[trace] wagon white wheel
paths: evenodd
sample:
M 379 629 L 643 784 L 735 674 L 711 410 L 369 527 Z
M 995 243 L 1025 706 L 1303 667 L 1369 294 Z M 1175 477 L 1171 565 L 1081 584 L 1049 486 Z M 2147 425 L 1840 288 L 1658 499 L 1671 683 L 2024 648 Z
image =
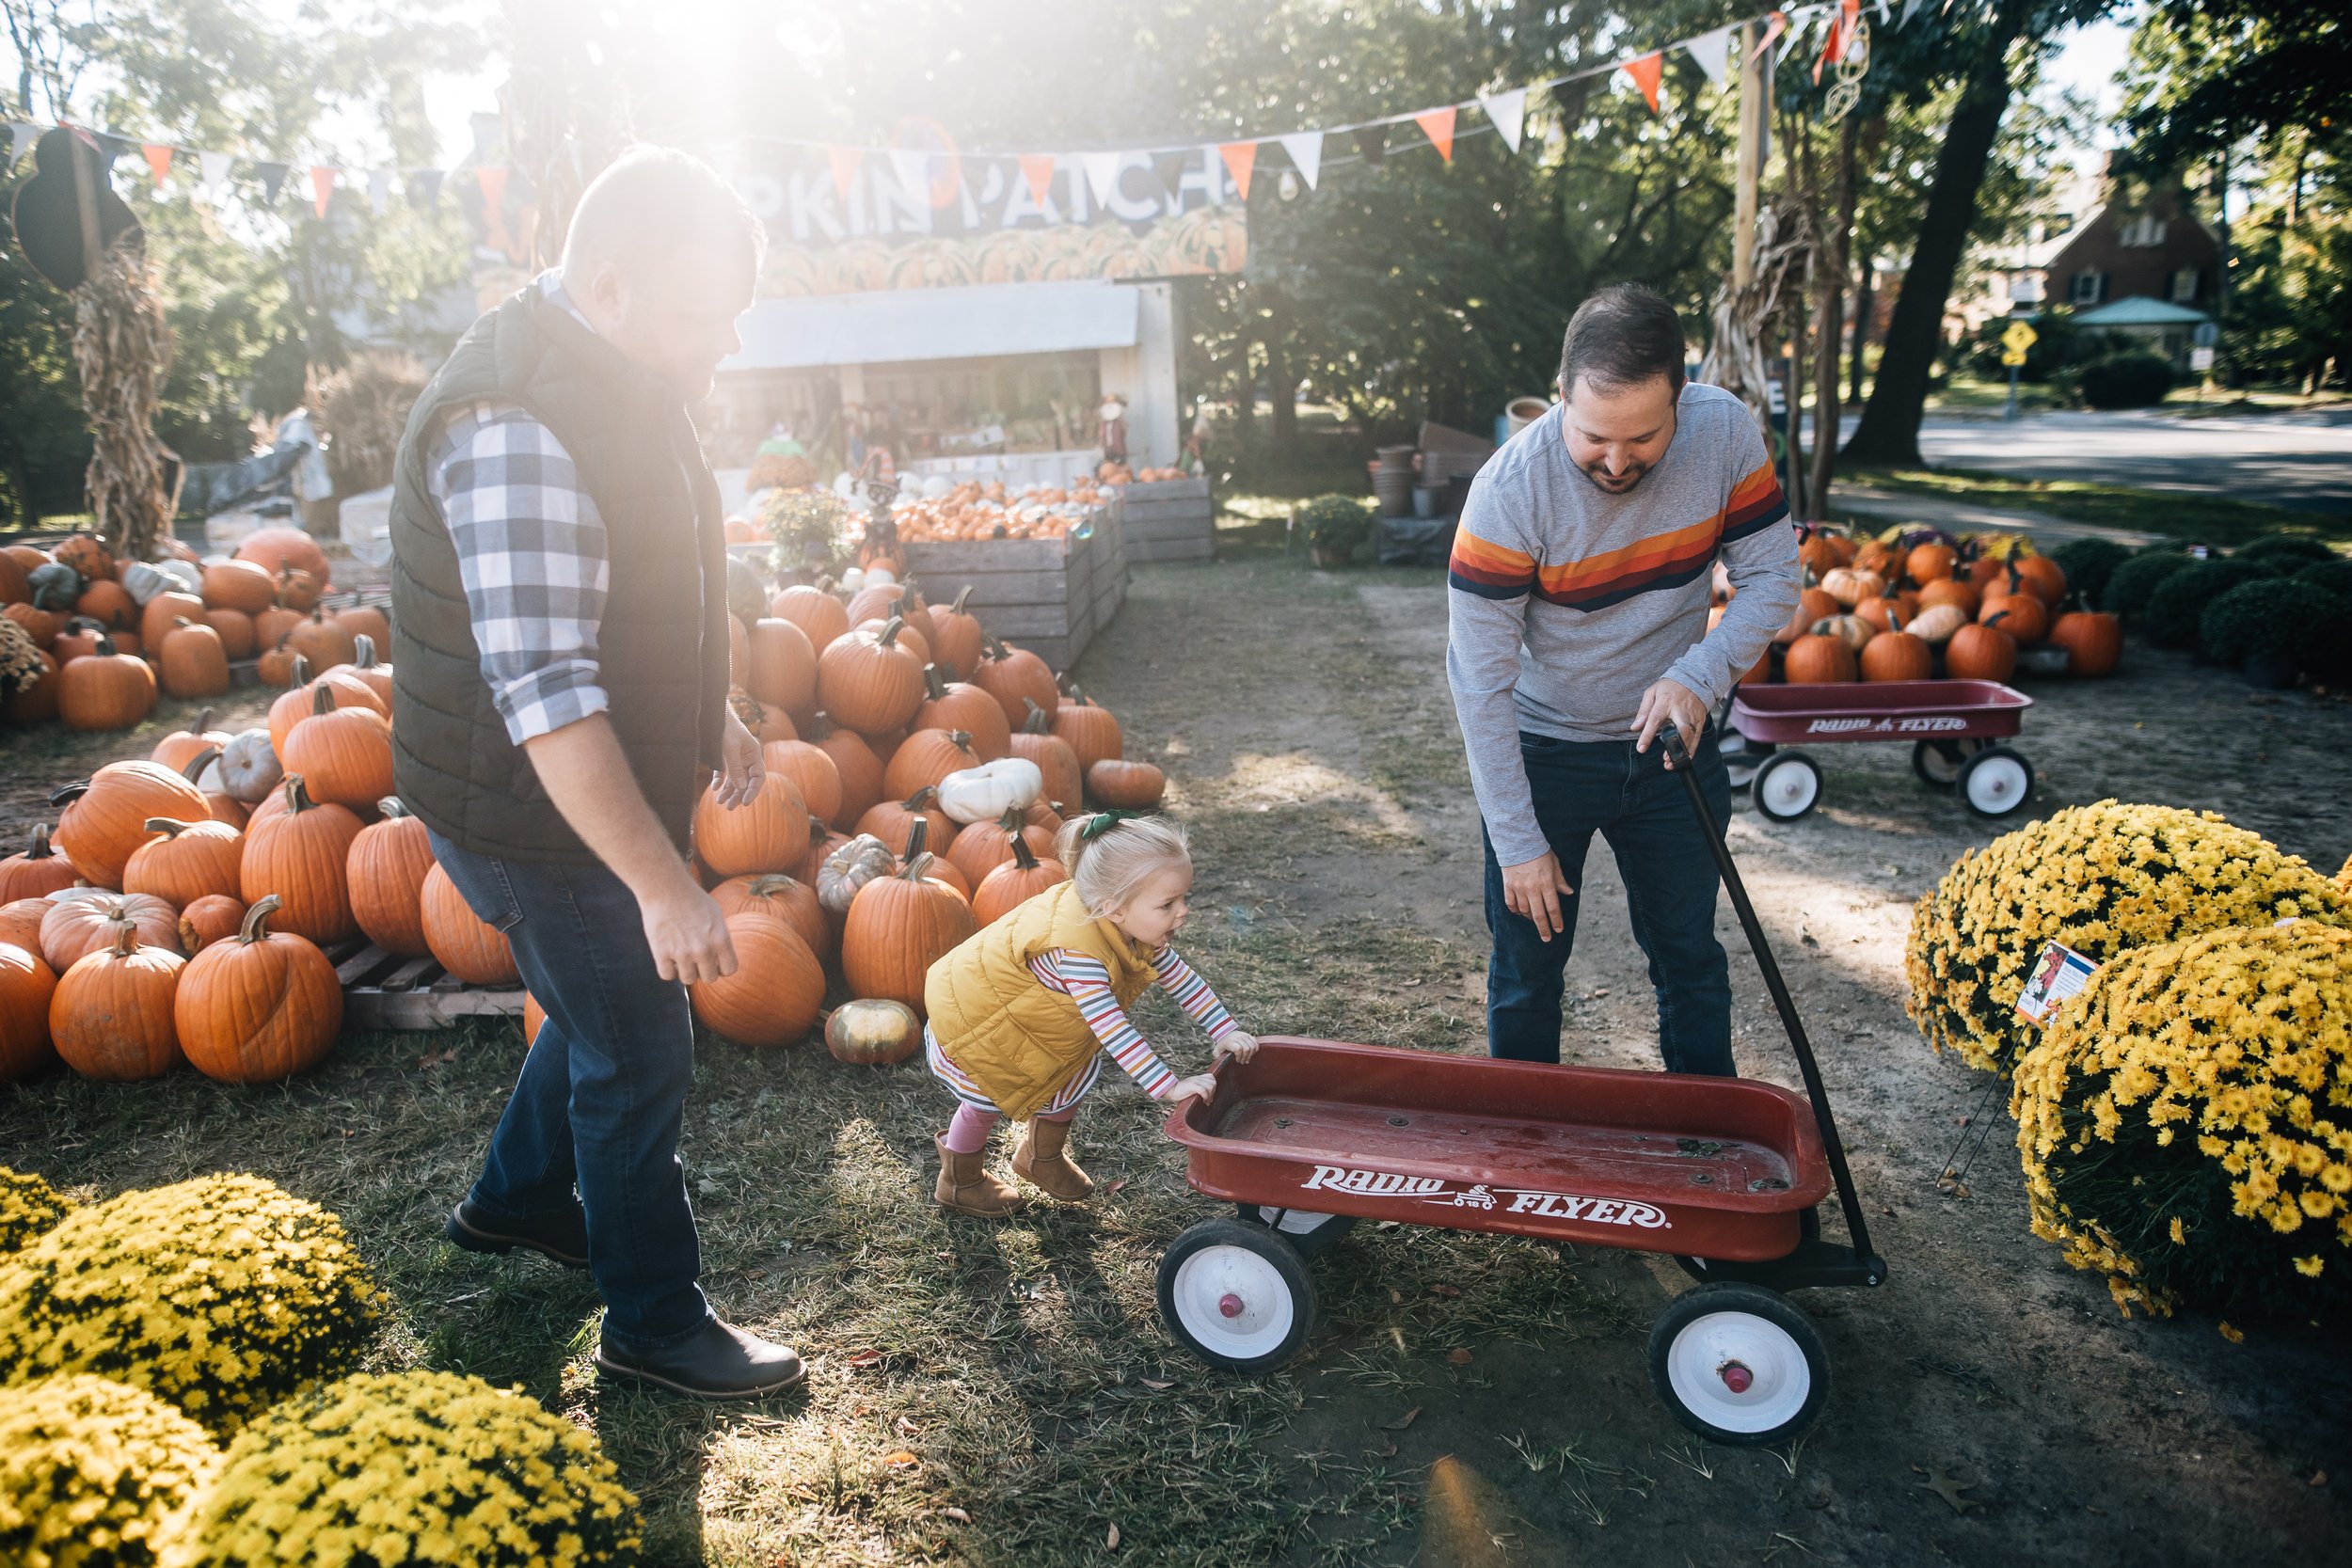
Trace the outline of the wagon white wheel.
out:
M 2033 771 L 2024 756 L 2008 747 L 1994 746 L 1974 754 L 1962 766 L 1958 777 L 1958 789 L 1970 810 L 1980 816 L 1998 818 L 2021 809 L 2029 800 L 2034 782 Z
M 1820 800 L 1821 782 L 1818 767 L 1801 752 L 1778 752 L 1757 768 L 1751 781 L 1750 795 L 1759 813 L 1775 821 L 1792 821 L 1810 812 Z
M 1264 1226 L 1220 1217 L 1191 1227 L 1164 1253 L 1158 1272 L 1158 1296 L 1163 1319 L 1171 1333 L 1190 1350 L 1213 1365 L 1242 1371 L 1258 1371 L 1279 1366 L 1297 1352 L 1312 1326 L 1317 1306 L 1311 1275 L 1293 1245 Z
M 1798 1433 L 1817 1417 L 1829 1384 L 1826 1353 L 1810 1323 L 1781 1295 L 1757 1285 L 1729 1282 L 1706 1285 L 1675 1298 L 1658 1319 L 1650 1339 L 1648 1360 L 1654 1386 L 1679 1422 L 1711 1440 L 1742 1447 L 1770 1444 Z
M 1912 760 L 1915 773 L 1931 787 L 1948 789 L 1954 786 L 1961 768 L 1968 757 L 1987 748 L 1990 743 L 1979 738 L 1946 739 L 1925 738 L 1915 743 Z

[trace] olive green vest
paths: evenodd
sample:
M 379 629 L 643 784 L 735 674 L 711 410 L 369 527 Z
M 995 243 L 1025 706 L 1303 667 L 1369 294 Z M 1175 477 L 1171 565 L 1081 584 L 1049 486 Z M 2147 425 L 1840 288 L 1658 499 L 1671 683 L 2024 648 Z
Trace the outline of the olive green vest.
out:
M 689 846 L 693 807 L 708 769 L 719 765 L 728 675 L 724 545 L 718 492 L 679 398 L 581 325 L 533 284 L 485 315 L 469 330 L 414 407 L 399 451 L 391 513 L 395 784 L 402 800 L 432 829 L 475 853 L 525 861 L 582 863 L 596 859 L 554 809 L 528 756 L 510 741 L 485 678 L 447 520 L 427 488 L 433 451 L 451 417 L 484 402 L 517 405 L 546 424 L 569 455 L 607 530 L 609 591 L 598 636 L 598 682 L 609 697 L 608 717 L 644 798 L 683 856 Z

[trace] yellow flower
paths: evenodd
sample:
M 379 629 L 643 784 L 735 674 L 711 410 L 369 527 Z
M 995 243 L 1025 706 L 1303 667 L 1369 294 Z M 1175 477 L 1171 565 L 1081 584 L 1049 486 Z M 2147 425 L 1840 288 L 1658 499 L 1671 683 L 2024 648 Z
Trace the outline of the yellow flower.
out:
M 93 1375 L 73 1375 L 33 1381 L 0 1389 L 0 1561 L 60 1568 L 104 1568 L 117 1563 L 153 1562 L 181 1545 L 198 1493 L 220 1467 L 221 1456 L 199 1428 L 170 1406 L 137 1389 Z
M 2223 1338 L 2233 1344 L 2241 1344 L 2245 1337 L 2242 1331 L 2225 1321 L 2217 1323 L 2217 1330 Z

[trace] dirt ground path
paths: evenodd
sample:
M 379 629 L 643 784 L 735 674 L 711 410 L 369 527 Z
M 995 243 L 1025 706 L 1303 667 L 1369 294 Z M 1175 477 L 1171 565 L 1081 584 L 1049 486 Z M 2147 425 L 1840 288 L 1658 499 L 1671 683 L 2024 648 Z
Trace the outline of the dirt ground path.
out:
M 1824 805 L 1804 822 L 1773 825 L 1740 804 L 1729 838 L 1820 1054 L 1890 1282 L 1878 1291 L 1811 1291 L 1799 1298 L 1828 1343 L 1836 1383 L 1825 1418 L 1794 1451 L 1710 1449 L 1690 1441 L 1651 1393 L 1644 1359 L 1649 1320 L 1686 1280 L 1665 1260 L 1394 1229 L 1361 1230 L 1316 1267 L 1327 1324 L 1312 1344 L 1299 1417 L 1266 1447 L 1301 1493 L 1327 1489 L 1329 1466 L 1388 1479 L 1405 1509 L 1343 1560 L 1383 1563 L 1730 1562 L 2157 1563 L 2352 1552 L 2343 1457 L 2352 1426 L 2352 1382 L 2337 1341 L 2274 1326 L 2231 1345 L 2209 1320 L 2123 1320 L 2102 1287 L 2028 1234 L 2010 1125 L 1987 1079 L 1931 1054 L 1903 1013 L 1902 947 L 1912 903 L 1958 854 L 2003 831 L 1917 784 L 1898 746 L 1827 749 Z M 1316 1021 L 1344 1037 L 1479 1052 L 1486 958 L 1477 824 L 1443 681 L 1443 589 L 1386 573 L 1374 582 L 1256 566 L 1152 573 L 1088 663 L 1093 686 L 1171 771 L 1174 807 L 1194 822 L 1201 867 L 1191 943 L 1253 1028 Z M 2223 674 L 2135 646 L 2121 678 L 2098 685 L 2040 684 L 2021 745 L 2040 775 L 2031 815 L 2107 796 L 2217 809 L 2330 869 L 2352 848 L 2352 822 L 2332 798 L 2352 751 L 2352 705 L 2253 693 Z M 1597 844 L 1570 980 L 1569 1059 L 1617 1067 L 1655 1067 L 1654 1009 L 1614 864 Z M 1796 1085 L 1786 1041 L 1726 905 L 1718 925 L 1733 958 L 1736 1050 L 1745 1072 Z M 1509 1322 L 1486 1267 L 1505 1254 L 1544 1323 Z M 1962 1198 L 1938 1192 L 1938 1174 L 1980 1137 Z M 1326 1560 L 1350 1533 L 1337 1521 L 1295 1560 Z

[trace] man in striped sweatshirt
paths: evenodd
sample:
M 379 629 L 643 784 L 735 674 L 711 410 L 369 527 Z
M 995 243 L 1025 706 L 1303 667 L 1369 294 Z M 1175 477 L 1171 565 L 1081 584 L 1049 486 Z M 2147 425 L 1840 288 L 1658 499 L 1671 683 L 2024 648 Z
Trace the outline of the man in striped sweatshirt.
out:
M 1596 832 L 1609 840 L 1626 884 L 1629 915 L 1657 993 L 1663 1061 L 1669 1070 L 1730 1075 L 1728 962 L 1713 930 L 1718 878 L 1709 847 L 1657 739 L 1667 722 L 1680 730 L 1719 822 L 1728 817 L 1730 789 L 1707 717 L 1794 612 L 1800 581 L 1796 537 L 1758 428 L 1743 404 L 1720 388 L 1684 383 L 1685 337 L 1671 305 L 1646 287 L 1618 284 L 1586 299 L 1567 326 L 1560 372 L 1561 407 L 1522 430 L 1481 470 L 1469 494 L 1450 563 L 1448 673 L 1484 824 L 1486 917 L 1493 939 L 1486 1009 L 1492 1055 L 1558 1062 L 1565 967 L 1573 939 L 1584 856 Z M 1717 625 L 1708 628 L 1711 570 L 1720 560 L 1736 593 Z

